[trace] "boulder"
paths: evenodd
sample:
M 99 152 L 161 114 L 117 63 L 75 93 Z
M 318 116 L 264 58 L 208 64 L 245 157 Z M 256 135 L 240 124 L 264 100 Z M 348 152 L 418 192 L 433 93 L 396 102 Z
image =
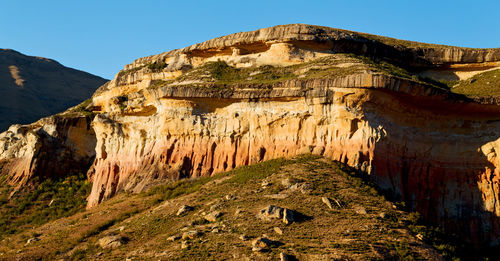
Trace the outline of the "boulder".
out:
M 37 237 L 33 237 L 33 238 L 28 239 L 25 245 L 28 245 L 34 242 L 39 241 L 41 240 Z
M 252 246 L 252 251 L 255 252 L 262 252 L 263 250 L 263 248 L 255 246 L 253 248 Z
M 191 206 L 187 205 L 182 205 L 178 210 L 176 214 L 178 216 L 184 215 L 186 213 L 195 209 Z
M 283 212 L 283 224 L 284 222 L 287 226 L 295 221 L 293 211 L 292 211 L 288 209 L 284 209 Z
M 272 241 L 269 239 L 264 237 L 260 237 L 251 242 L 253 247 L 269 248 L 273 246 L 273 241 Z
M 358 214 L 365 215 L 363 214 L 367 214 L 367 213 L 366 209 L 363 206 L 357 205 L 354 206 L 354 211 Z
M 280 257 L 280 261 L 286 261 L 290 260 L 288 255 L 282 252 L 281 252 L 279 256 Z
M 322 197 L 322 199 L 321 199 L 323 203 L 327 205 L 330 209 L 333 209 L 332 203 L 330 199 L 326 197 Z
M 282 229 L 278 227 L 274 227 L 273 229 L 275 233 L 280 234 L 278 235 L 283 235 L 283 230 Z
M 111 249 L 119 247 L 122 245 L 122 238 L 121 236 L 113 235 L 111 236 L 106 236 L 98 240 L 98 245 L 103 248 L 111 248 Z
M 288 224 L 286 225 L 293 223 L 295 220 L 293 211 L 288 209 L 279 207 L 274 205 L 270 205 L 265 208 L 261 210 L 257 216 L 259 218 L 263 220 L 270 221 L 276 219 L 282 219 L 283 223 Z
M 168 237 L 167 240 L 170 241 L 175 241 L 181 238 L 181 236 L 179 235 L 175 235 Z
M 191 230 L 191 231 L 184 232 L 182 235 L 182 239 L 184 240 L 189 239 L 193 239 L 197 237 L 198 235 L 199 237 L 199 232 L 195 230 Z
M 209 213 L 204 216 L 204 219 L 210 222 L 216 222 L 218 218 L 222 216 L 222 212 L 218 211 L 213 211 Z
M 269 220 L 276 219 L 281 219 L 283 215 L 283 208 L 274 205 L 270 205 L 265 208 L 261 210 L 260 211 L 258 217 L 261 219 Z

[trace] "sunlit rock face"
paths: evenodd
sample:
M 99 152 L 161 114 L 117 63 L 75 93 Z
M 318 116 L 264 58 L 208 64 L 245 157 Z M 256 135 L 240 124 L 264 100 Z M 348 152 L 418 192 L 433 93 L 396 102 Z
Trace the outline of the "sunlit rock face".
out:
M 92 118 L 88 117 L 69 117 L 51 116 L 29 125 L 14 125 L 10 127 L 8 131 L 0 134 L 0 164 L 2 177 L 9 183 L 19 188 L 27 184 L 33 177 L 48 178 L 57 178 L 80 172 L 85 173 L 85 169 L 89 167 L 95 156 L 95 146 L 96 142 L 94 131 L 91 127 Z
M 498 168 L 500 163 L 496 151 L 500 149 L 500 107 L 493 102 L 471 100 L 417 80 L 384 73 L 356 58 L 338 54 L 342 52 L 382 59 L 417 70 L 424 75 L 464 77 L 500 67 L 500 49 L 469 49 L 412 43 L 407 46 L 391 44 L 390 40 L 335 29 L 301 25 L 288 25 L 229 35 L 185 48 L 136 60 L 95 93 L 88 108 L 95 115 L 91 117 L 74 116 L 70 109 L 65 119 L 37 125 L 47 133 L 55 133 L 52 146 L 62 150 L 50 150 L 51 160 L 66 168 L 87 172 L 93 185 L 87 207 L 92 207 L 122 191 L 140 192 L 153 185 L 172 179 L 208 176 L 242 166 L 280 157 L 289 157 L 303 153 L 312 153 L 343 162 L 366 174 L 383 190 L 396 199 L 405 201 L 409 208 L 418 211 L 428 220 L 465 236 L 474 242 L 496 245 L 500 237 Z M 40 156 L 49 151 L 40 145 L 46 139 L 36 134 L 12 129 L 1 137 L 5 144 L 0 154 L 4 162 L 2 171 L 8 175 L 10 184 L 26 184 L 32 176 L 45 176 L 46 170 L 31 167 L 32 162 L 47 164 L 47 159 Z M 233 68 L 257 68 L 238 82 L 218 84 L 211 73 L 196 69 L 215 61 L 223 61 Z M 295 70 L 287 78 L 257 82 L 253 78 L 271 67 L 286 66 Z M 70 154 L 72 159 L 82 159 L 82 164 L 64 165 Z M 327 65 L 315 63 L 319 59 L 334 59 L 333 63 Z M 310 77 L 309 72 L 328 71 L 320 77 Z

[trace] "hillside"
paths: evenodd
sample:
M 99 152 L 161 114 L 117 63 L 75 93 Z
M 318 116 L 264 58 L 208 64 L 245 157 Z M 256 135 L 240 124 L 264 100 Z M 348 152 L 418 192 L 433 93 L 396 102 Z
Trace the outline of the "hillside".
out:
M 204 180 L 241 167 L 281 158 L 289 159 L 298 155 L 311 153 L 349 166 L 364 176 L 389 198 L 402 204 L 406 210 L 418 212 L 424 222 L 463 239 L 468 246 L 483 249 L 499 246 L 500 188 L 498 181 L 500 174 L 500 108 L 496 98 L 498 81 L 494 80 L 500 65 L 500 49 L 475 49 L 411 42 L 337 29 L 309 25 L 295 24 L 278 26 L 224 36 L 180 49 L 138 59 L 127 65 L 109 82 L 103 85 L 86 101 L 65 111 L 30 124 L 14 126 L 0 135 L 0 181 L 8 188 L 1 192 L 14 208 L 18 203 L 13 199 L 31 189 L 45 195 L 54 185 L 51 181 L 79 180 L 72 183 L 71 189 L 79 197 L 89 189 L 87 200 L 76 199 L 73 207 L 63 203 L 54 206 L 65 210 L 56 215 L 47 213 L 50 219 L 72 214 L 85 204 L 88 210 L 110 214 L 122 213 L 103 209 L 117 199 L 143 200 L 138 196 L 153 187 L 177 180 Z M 17 220 L 20 227 L 39 224 L 40 217 L 36 214 Z M 62 198 L 70 197 L 71 193 L 58 190 Z M 81 229 L 92 236 L 100 231 Z M 141 202 L 139 212 L 150 206 Z M 300 208 L 285 200 L 292 210 Z M 315 216 L 302 208 L 305 216 Z M 41 196 L 35 200 L 49 200 Z M 366 257 L 377 257 L 373 252 Z
M 107 81 L 103 78 L 80 71 L 66 67 L 53 60 L 39 57 L 27 56 L 10 49 L 0 49 L 0 95 L 3 99 L 0 108 L 0 130 L 5 131 L 11 124 L 27 124 L 36 121 L 40 118 L 64 111 L 69 107 L 73 106 L 81 102 L 87 98 L 100 86 Z
M 44 225 L 35 229 L 27 228 L 15 236 L 5 235 L 0 246 L 0 258 L 44 259 L 94 260 L 129 259 L 188 260 L 219 260 L 223 259 L 278 260 L 280 253 L 299 260 L 418 260 L 442 260 L 442 255 L 452 256 L 449 250 L 457 246 L 440 244 L 441 252 L 423 242 L 437 239 L 424 237 L 425 227 L 417 225 L 419 215 L 398 210 L 393 203 L 385 200 L 376 190 L 340 164 L 316 156 L 304 155 L 291 159 L 278 159 L 205 178 L 161 185 L 139 195 L 120 196 L 97 207 Z M 287 225 L 281 218 L 262 216 L 260 210 L 272 205 L 285 208 L 294 213 Z M 255 247 L 253 242 L 260 238 L 264 238 L 260 246 Z M 329 206 L 322 198 L 328 198 Z M 425 236 L 436 236 L 431 233 Z

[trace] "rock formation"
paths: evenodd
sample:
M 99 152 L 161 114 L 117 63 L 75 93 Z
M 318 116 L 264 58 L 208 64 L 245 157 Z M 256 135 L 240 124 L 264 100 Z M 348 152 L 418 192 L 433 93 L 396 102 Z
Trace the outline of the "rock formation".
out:
M 417 76 L 464 79 L 464 71 L 474 74 L 500 68 L 500 49 L 472 49 L 417 43 L 323 27 L 303 25 L 285 25 L 225 36 L 178 50 L 139 59 L 128 65 L 108 84 L 102 86 L 92 97 L 92 103 L 85 109 L 92 112 L 92 116 L 84 116 L 74 108 L 64 113 L 27 126 L 11 128 L 0 137 L 3 144 L 0 159 L 4 163 L 2 171 L 11 184 L 24 185 L 34 176 L 51 176 L 44 166 L 48 159 L 41 156 L 50 154 L 50 164 L 68 162 L 68 157 L 79 162 L 70 168 L 86 171 L 86 166 L 92 162 L 88 175 L 93 184 L 87 206 L 92 207 L 122 190 L 139 192 L 161 180 L 206 176 L 269 159 L 292 156 L 303 153 L 313 153 L 346 163 L 365 173 L 381 188 L 397 199 L 405 201 L 409 208 L 419 211 L 426 219 L 465 236 L 475 243 L 498 245 L 500 238 L 499 172 L 500 160 L 497 156 L 500 145 L 500 106 L 485 100 L 475 100 L 452 92 Z M 47 139 L 51 141 L 49 149 L 44 148 Z M 55 164 L 60 169 L 68 166 Z M 91 128 L 87 123 L 93 117 Z
M 27 124 L 46 116 L 64 111 L 69 107 L 77 104 L 86 99 L 100 86 L 107 81 L 103 78 L 80 71 L 66 67 L 53 60 L 46 58 L 27 56 L 10 49 L 0 49 L 0 94 L 3 99 L 0 105 L 0 131 L 5 131 L 11 124 Z

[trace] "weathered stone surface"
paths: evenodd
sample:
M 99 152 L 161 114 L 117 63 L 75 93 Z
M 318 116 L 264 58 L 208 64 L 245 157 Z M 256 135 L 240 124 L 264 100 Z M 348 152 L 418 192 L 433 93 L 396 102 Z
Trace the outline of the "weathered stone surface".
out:
M 271 248 L 269 247 L 273 246 L 273 241 L 272 241 L 267 238 L 263 237 L 260 237 L 252 241 L 252 246 L 256 247 L 265 248 Z
M 290 260 L 288 255 L 282 252 L 280 252 L 279 258 L 280 256 L 280 261 L 286 261 Z
M 195 209 L 191 206 L 187 205 L 182 205 L 178 210 L 176 214 L 178 216 L 183 215 L 190 211 L 194 210 Z
M 174 235 L 167 238 L 168 241 L 175 241 L 182 238 L 180 237 L 182 236 L 176 235 Z
M 222 216 L 222 212 L 218 211 L 213 211 L 204 216 L 204 219 L 210 222 L 216 222 L 218 218 Z
M 190 231 L 187 231 L 182 234 L 182 239 L 184 240 L 189 239 L 193 239 L 200 235 L 200 233 L 198 231 L 194 230 Z
M 294 222 L 295 220 L 293 211 L 292 211 L 288 209 L 283 209 L 283 224 L 284 222 L 287 226 L 288 225 Z
M 254 252 L 262 252 L 264 249 L 262 247 L 254 246 L 252 248 L 253 253 Z
M 278 227 L 274 227 L 273 229 L 275 233 L 280 234 L 278 235 L 283 235 L 283 230 L 282 229 Z
M 40 241 L 40 239 L 36 237 L 35 237 L 28 239 L 26 243 L 24 244 L 27 245 L 28 245 L 34 242 Z
M 356 213 L 359 214 L 367 214 L 367 213 L 366 209 L 362 206 L 358 205 L 355 205 L 353 208 Z
M 98 240 L 98 245 L 103 248 L 116 248 L 121 246 L 122 244 L 122 239 L 120 236 L 116 236 L 107 236 L 102 238 Z
M 333 207 L 332 203 L 330 199 L 326 197 L 322 197 L 322 199 L 321 199 L 324 204 L 326 204 L 329 209 L 333 209 Z
M 261 210 L 260 211 L 258 215 L 259 218 L 267 220 L 277 219 L 281 219 L 283 216 L 283 208 L 274 205 L 270 205 L 265 208 Z
M 295 220 L 293 211 L 273 205 L 269 205 L 258 213 L 257 217 L 264 220 L 270 221 L 274 219 L 282 219 L 283 223 L 288 224 L 286 225 L 293 223 Z
M 310 152 L 345 163 L 370 176 L 374 183 L 397 199 L 406 201 L 409 208 L 418 211 L 429 221 L 440 224 L 477 242 L 500 244 L 500 184 L 500 159 L 497 155 L 500 148 L 500 109 L 492 99 L 473 101 L 418 82 L 369 72 L 316 79 L 294 79 L 268 84 L 236 84 L 223 89 L 187 85 L 150 87 L 153 80 L 168 80 L 180 75 L 188 68 L 194 68 L 206 62 L 220 59 L 233 66 L 288 65 L 308 61 L 340 51 L 385 57 L 394 62 L 424 69 L 464 70 L 472 66 L 479 71 L 500 66 L 500 49 L 472 49 L 426 45 L 418 47 L 393 46 L 388 43 L 376 42 L 368 36 L 339 30 L 303 25 L 289 25 L 230 35 L 186 48 L 136 60 L 125 68 L 129 73 L 118 74 L 113 81 L 101 88 L 92 98 L 92 107 L 96 115 L 89 126 L 90 118 L 50 118 L 36 124 L 14 127 L 0 136 L 0 165 L 10 184 L 24 184 L 37 175 L 61 174 L 77 165 L 80 170 L 96 156 L 87 174 L 93 185 L 87 207 L 94 206 L 123 190 L 137 192 L 168 179 L 206 176 L 266 160 Z M 169 65 L 161 72 L 153 72 L 144 65 L 162 60 Z
M 11 126 L 9 130 L 0 134 L 0 175 L 7 176 L 6 182 L 18 188 L 26 184 L 34 177 L 63 177 L 69 174 L 82 173 L 88 169 L 95 154 L 95 147 L 96 141 L 94 132 L 90 125 L 92 119 L 88 117 L 75 117 L 53 116 L 41 120 L 33 124 L 24 126 L 18 125 Z

